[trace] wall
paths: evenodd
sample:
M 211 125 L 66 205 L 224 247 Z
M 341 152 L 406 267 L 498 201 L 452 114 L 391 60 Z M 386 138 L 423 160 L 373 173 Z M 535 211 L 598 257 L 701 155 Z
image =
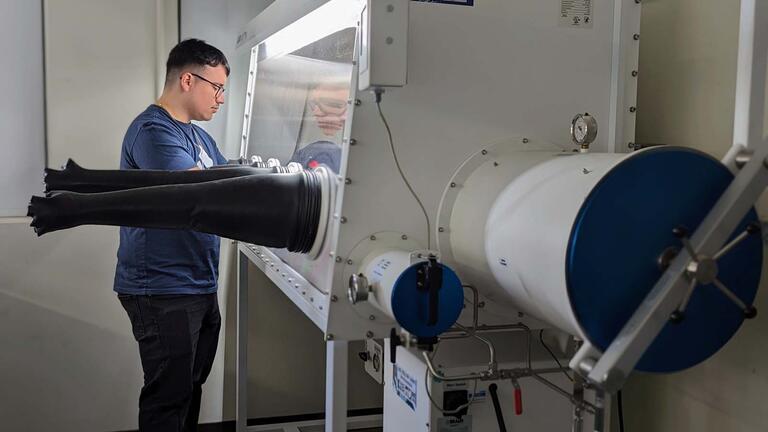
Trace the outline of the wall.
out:
M 641 34 L 637 141 L 643 143 L 660 143 L 693 147 L 722 158 L 732 143 L 739 8 L 739 0 L 644 0 Z M 712 432 L 716 431 L 755 432 L 768 430 L 768 347 L 765 343 L 765 332 L 768 326 L 768 285 L 764 280 L 755 305 L 761 311 L 756 319 L 745 323 L 730 343 L 714 356 L 702 364 L 687 371 L 670 375 L 636 374 L 624 390 L 626 430 L 663 432 L 682 431 Z M 768 200 L 762 199 L 760 207 L 765 209 Z
M 112 290 L 118 229 L 109 227 L 82 227 L 36 238 L 26 219 L 0 219 L 0 382 L 0 428 L 13 431 L 32 430 L 84 431 L 132 429 L 136 427 L 138 394 L 142 380 L 137 348 L 130 331 L 130 325 Z M 90 168 L 114 168 L 118 166 L 120 144 L 128 123 L 155 98 L 157 70 L 156 44 L 167 45 L 167 40 L 156 30 L 176 27 L 175 1 L 161 0 L 73 0 L 63 1 L 45 1 L 46 39 L 48 145 L 50 166 L 58 168 L 69 156 Z M 0 71 L 0 81 L 16 82 L 21 74 L 35 75 L 42 71 L 4 66 Z M 19 96 L 3 106 L 2 117 L 7 117 L 6 109 L 24 111 L 31 101 Z M 157 11 L 164 11 L 168 22 L 156 22 L 161 16 Z M 29 55 L 35 55 L 34 44 L 29 44 Z
M 0 82 L 0 92 L 9 102 L 0 107 L 0 128 L 4 138 L 0 144 L 0 217 L 26 215 L 26 205 L 31 194 L 42 190 L 39 173 L 45 162 L 45 135 L 43 72 L 42 9 L 40 1 L 2 0 L 0 4 L 0 39 L 4 41 L 23 41 L 23 43 L 4 43 L 0 48 L 0 57 L 14 60 L 7 63 Z

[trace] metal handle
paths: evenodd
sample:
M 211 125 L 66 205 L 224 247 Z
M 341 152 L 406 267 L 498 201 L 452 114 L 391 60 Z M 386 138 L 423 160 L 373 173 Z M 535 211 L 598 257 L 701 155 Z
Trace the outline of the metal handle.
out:
M 760 234 L 760 225 L 756 222 L 748 224 L 745 230 L 725 245 L 711 257 L 696 253 L 688 237 L 688 230 L 683 227 L 678 227 L 673 230 L 673 234 L 679 238 L 691 258 L 691 262 L 686 266 L 686 273 L 689 280 L 689 286 L 677 309 L 670 316 L 670 320 L 674 323 L 681 323 L 685 318 L 685 312 L 689 302 L 697 286 L 712 284 L 729 300 L 741 309 L 746 319 L 753 319 L 757 314 L 757 309 L 752 305 L 745 304 L 739 297 L 717 278 L 718 270 L 717 261 L 733 249 L 751 235 Z

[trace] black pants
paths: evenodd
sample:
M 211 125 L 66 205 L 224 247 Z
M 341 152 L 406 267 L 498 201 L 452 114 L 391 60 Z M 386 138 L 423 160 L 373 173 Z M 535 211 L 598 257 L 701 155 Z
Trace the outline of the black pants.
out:
M 200 295 L 117 295 L 131 321 L 133 333 L 138 343 L 144 377 L 144 381 L 139 400 L 139 431 L 144 432 L 197 431 L 202 386 L 210 372 L 216 352 L 221 321 L 218 305 L 217 294 Z

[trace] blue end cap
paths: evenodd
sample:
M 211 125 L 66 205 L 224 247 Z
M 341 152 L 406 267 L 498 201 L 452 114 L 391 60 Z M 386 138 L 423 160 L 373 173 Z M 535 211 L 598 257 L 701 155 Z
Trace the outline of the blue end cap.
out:
M 591 342 L 599 349 L 605 350 L 662 275 L 656 259 L 668 246 L 682 247 L 680 242 L 672 233 L 673 228 L 683 224 L 692 234 L 733 179 L 731 172 L 718 161 L 707 155 L 691 149 L 668 147 L 659 147 L 642 152 L 619 164 L 601 180 L 585 201 L 573 227 L 567 254 L 566 275 L 571 304 L 577 319 Z M 714 354 L 734 335 L 744 319 L 743 312 L 712 285 L 696 287 L 685 314 L 685 320 L 678 324 L 668 323 L 638 363 L 635 369 L 652 372 L 673 372 L 693 366 Z M 761 275 L 763 247 L 760 235 L 752 235 L 719 261 L 719 279 L 749 306 L 754 300 Z M 757 221 L 757 213 L 752 208 L 731 237 L 743 232 L 748 222 Z
M 457 320 L 463 308 L 464 296 L 461 282 L 453 270 L 443 264 L 442 286 L 439 291 L 438 320 L 434 325 L 428 325 L 429 297 L 429 291 L 417 289 L 418 270 L 425 263 L 415 263 L 402 272 L 396 281 L 392 294 L 391 303 L 396 320 L 403 329 L 418 337 L 434 337 L 448 330 Z

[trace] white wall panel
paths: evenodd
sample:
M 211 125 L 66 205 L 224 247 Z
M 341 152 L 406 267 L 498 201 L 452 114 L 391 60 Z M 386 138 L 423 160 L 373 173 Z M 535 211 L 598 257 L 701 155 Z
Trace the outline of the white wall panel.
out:
M 42 171 L 45 161 L 45 133 L 43 67 L 42 18 L 41 1 L 17 0 L 0 0 L 0 50 L 0 56 L 3 60 L 0 69 L 0 93 L 3 99 L 0 109 L 0 130 L 3 136 L 0 142 L 0 217 L 15 216 L 25 216 L 30 195 L 42 191 Z

